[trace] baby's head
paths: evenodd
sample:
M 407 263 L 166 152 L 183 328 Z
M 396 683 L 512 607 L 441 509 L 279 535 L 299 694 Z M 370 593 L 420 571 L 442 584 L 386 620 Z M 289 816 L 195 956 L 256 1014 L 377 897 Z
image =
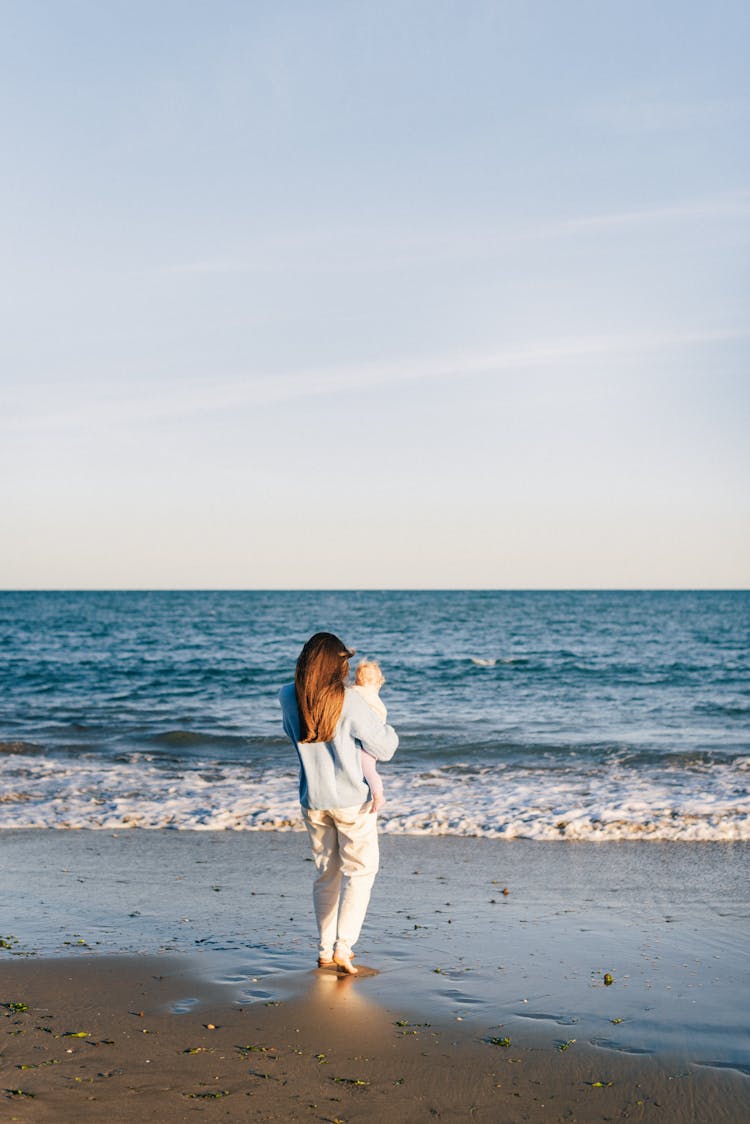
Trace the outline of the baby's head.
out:
M 358 664 L 355 671 L 355 684 L 359 686 L 367 686 L 374 687 L 377 691 L 381 688 L 385 680 L 379 665 L 376 661 L 370 660 L 361 660 Z

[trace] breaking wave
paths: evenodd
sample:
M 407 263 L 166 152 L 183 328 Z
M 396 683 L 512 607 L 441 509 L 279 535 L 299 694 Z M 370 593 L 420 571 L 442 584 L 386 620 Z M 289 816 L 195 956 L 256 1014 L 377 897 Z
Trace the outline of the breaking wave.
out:
M 615 758 L 593 770 L 582 763 L 553 768 L 495 763 L 490 766 L 458 763 L 421 770 L 392 766 L 381 768 L 388 802 L 381 816 L 381 829 L 389 834 L 444 835 L 566 841 L 632 840 L 717 841 L 750 840 L 750 794 L 747 756 L 690 769 L 682 761 L 645 769 Z M 126 828 L 251 831 L 300 829 L 296 769 L 236 765 L 213 761 L 193 762 L 190 767 L 141 755 L 111 760 L 88 756 L 42 758 L 17 754 L 0 761 L 0 828 L 110 829 Z

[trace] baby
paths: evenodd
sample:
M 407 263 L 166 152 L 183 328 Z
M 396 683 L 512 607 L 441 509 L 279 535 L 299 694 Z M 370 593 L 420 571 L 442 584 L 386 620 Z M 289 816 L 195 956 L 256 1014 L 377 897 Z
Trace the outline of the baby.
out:
M 359 693 L 385 724 L 387 716 L 387 709 L 378 694 L 385 680 L 378 663 L 370 660 L 361 660 L 356 668 L 354 689 Z M 376 812 L 386 803 L 382 782 L 377 770 L 377 764 L 375 758 L 365 751 L 361 749 L 361 762 L 364 777 L 370 788 L 373 799 L 372 812 Z

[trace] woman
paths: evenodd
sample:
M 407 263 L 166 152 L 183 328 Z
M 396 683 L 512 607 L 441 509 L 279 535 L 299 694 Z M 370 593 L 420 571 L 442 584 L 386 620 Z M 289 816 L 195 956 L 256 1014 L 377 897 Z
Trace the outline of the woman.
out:
M 296 663 L 295 681 L 280 690 L 284 729 L 297 750 L 300 763 L 299 792 L 303 818 L 310 837 L 317 874 L 312 894 L 319 933 L 318 966 L 335 966 L 350 974 L 358 974 L 352 963 L 352 950 L 362 927 L 378 865 L 377 815 L 372 814 L 371 794 L 361 768 L 360 747 L 382 762 L 391 759 L 399 742 L 393 727 L 383 723 L 357 692 L 347 688 L 350 658 L 354 655 L 333 633 L 320 632 L 308 639 Z

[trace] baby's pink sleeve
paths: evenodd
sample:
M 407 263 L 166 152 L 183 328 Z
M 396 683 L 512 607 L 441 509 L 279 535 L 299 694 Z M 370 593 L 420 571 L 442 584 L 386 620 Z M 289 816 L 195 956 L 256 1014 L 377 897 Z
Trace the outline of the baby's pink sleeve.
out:
M 377 762 L 373 756 L 364 751 L 360 751 L 361 762 L 363 775 L 369 786 L 373 796 L 382 796 L 383 792 L 383 788 L 382 781 L 377 771 Z

